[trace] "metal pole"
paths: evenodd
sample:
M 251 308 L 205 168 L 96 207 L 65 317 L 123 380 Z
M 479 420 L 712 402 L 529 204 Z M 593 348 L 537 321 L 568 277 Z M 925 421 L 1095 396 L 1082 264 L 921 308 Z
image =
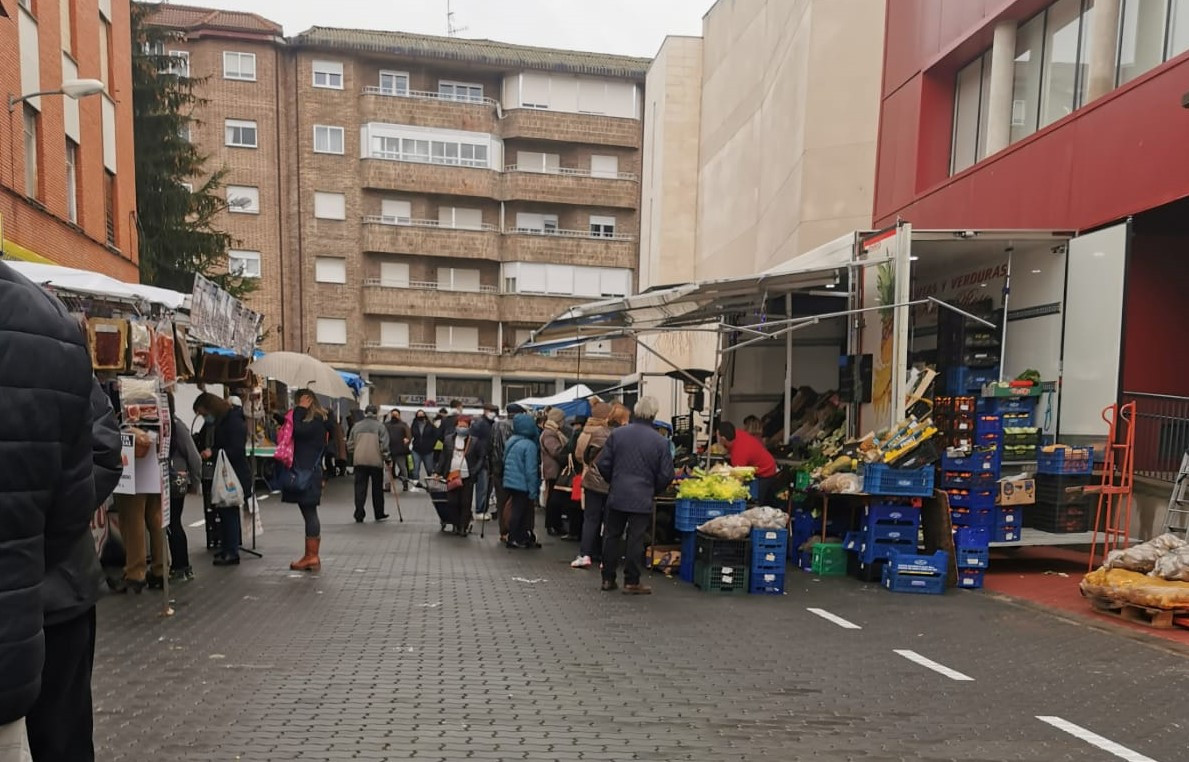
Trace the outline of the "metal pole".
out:
M 1001 342 L 999 353 L 999 382 L 1004 381 L 1004 361 L 1006 349 L 1008 313 L 1010 294 L 1011 274 L 1014 255 L 1014 247 L 1008 246 L 1006 252 L 1008 256 L 1007 263 L 1007 270 L 1003 292 L 1002 317 Z
M 715 415 L 721 373 L 723 349 L 726 333 L 722 332 L 719 336 L 715 354 L 715 367 L 709 392 L 709 421 L 716 426 L 718 422 Z M 708 444 L 706 454 L 705 468 L 709 468 L 711 453 L 710 443 L 713 441 L 714 431 L 710 430 L 708 434 Z
M 634 336 L 632 338 L 636 341 L 638 345 L 671 367 L 691 382 L 705 389 L 709 389 L 707 383 L 699 380 L 677 365 L 643 342 L 638 337 Z
M 784 441 L 787 442 L 790 435 L 791 419 L 793 347 L 793 332 L 788 330 L 785 334 L 786 341 L 785 354 L 786 366 L 784 384 Z M 792 319 L 792 297 L 791 293 L 785 296 L 785 310 L 787 318 Z

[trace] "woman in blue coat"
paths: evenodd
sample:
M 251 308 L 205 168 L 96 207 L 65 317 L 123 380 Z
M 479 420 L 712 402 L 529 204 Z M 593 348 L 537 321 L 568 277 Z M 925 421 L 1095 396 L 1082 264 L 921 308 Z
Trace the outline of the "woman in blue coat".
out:
M 503 485 L 509 496 L 512 506 L 508 540 L 506 546 L 511 549 L 539 548 L 530 531 L 532 514 L 540 489 L 540 463 L 537 425 L 532 416 L 522 412 L 513 419 L 513 434 L 506 443 L 504 453 Z

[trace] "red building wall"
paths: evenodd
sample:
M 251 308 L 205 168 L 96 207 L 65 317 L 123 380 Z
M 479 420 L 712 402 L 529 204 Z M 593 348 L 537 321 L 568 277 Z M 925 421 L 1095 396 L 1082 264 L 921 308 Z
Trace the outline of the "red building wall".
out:
M 1001 19 L 1025 20 L 1049 3 L 1040 0 L 889 0 L 883 89 L 873 219 L 876 228 L 904 218 L 919 228 L 1024 228 L 1089 229 L 1189 195 L 1189 111 L 1180 108 L 1180 98 L 1189 88 L 1189 53 L 1172 60 L 953 177 L 948 177 L 952 125 L 954 78 L 957 70 L 990 46 L 993 27 Z

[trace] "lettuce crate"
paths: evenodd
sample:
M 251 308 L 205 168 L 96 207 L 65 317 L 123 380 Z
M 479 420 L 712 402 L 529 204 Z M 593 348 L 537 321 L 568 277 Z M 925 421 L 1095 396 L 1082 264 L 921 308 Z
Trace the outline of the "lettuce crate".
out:
M 728 501 L 696 500 L 691 499 L 678 499 L 675 504 L 674 525 L 679 532 L 695 531 L 697 527 L 713 518 L 721 516 L 742 513 L 746 508 L 746 500 Z

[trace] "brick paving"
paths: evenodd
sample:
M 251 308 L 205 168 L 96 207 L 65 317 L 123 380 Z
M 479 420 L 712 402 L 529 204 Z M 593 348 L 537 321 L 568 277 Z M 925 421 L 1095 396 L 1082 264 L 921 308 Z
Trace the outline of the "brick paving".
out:
M 331 485 L 323 512 L 323 571 L 318 575 L 291 574 L 287 564 L 300 553 L 300 520 L 295 506 L 264 502 L 263 560 L 246 557 L 239 568 L 211 568 L 197 528 L 190 531 L 198 580 L 175 588 L 176 616 L 159 618 L 160 596 L 111 596 L 101 601 L 95 675 L 96 741 L 100 760 L 631 760 L 1077 760 L 1107 760 L 1112 756 L 1034 719 L 1055 714 L 1161 762 L 1185 759 L 1184 697 L 1189 689 L 1189 662 L 1182 651 L 961 590 L 938 597 L 896 595 L 847 578 L 822 579 L 795 571 L 786 596 L 709 596 L 675 580 L 654 577 L 650 599 L 600 593 L 597 573 L 569 570 L 574 545 L 557 542 L 538 552 L 508 552 L 491 536 L 462 539 L 440 534 L 432 507 L 423 495 L 404 496 L 405 522 L 353 524 L 346 482 Z M 957 683 L 891 653 L 909 648 L 975 679 Z M 846 631 L 805 611 L 820 606 L 863 627 Z M 186 518 L 200 518 L 192 501 Z

